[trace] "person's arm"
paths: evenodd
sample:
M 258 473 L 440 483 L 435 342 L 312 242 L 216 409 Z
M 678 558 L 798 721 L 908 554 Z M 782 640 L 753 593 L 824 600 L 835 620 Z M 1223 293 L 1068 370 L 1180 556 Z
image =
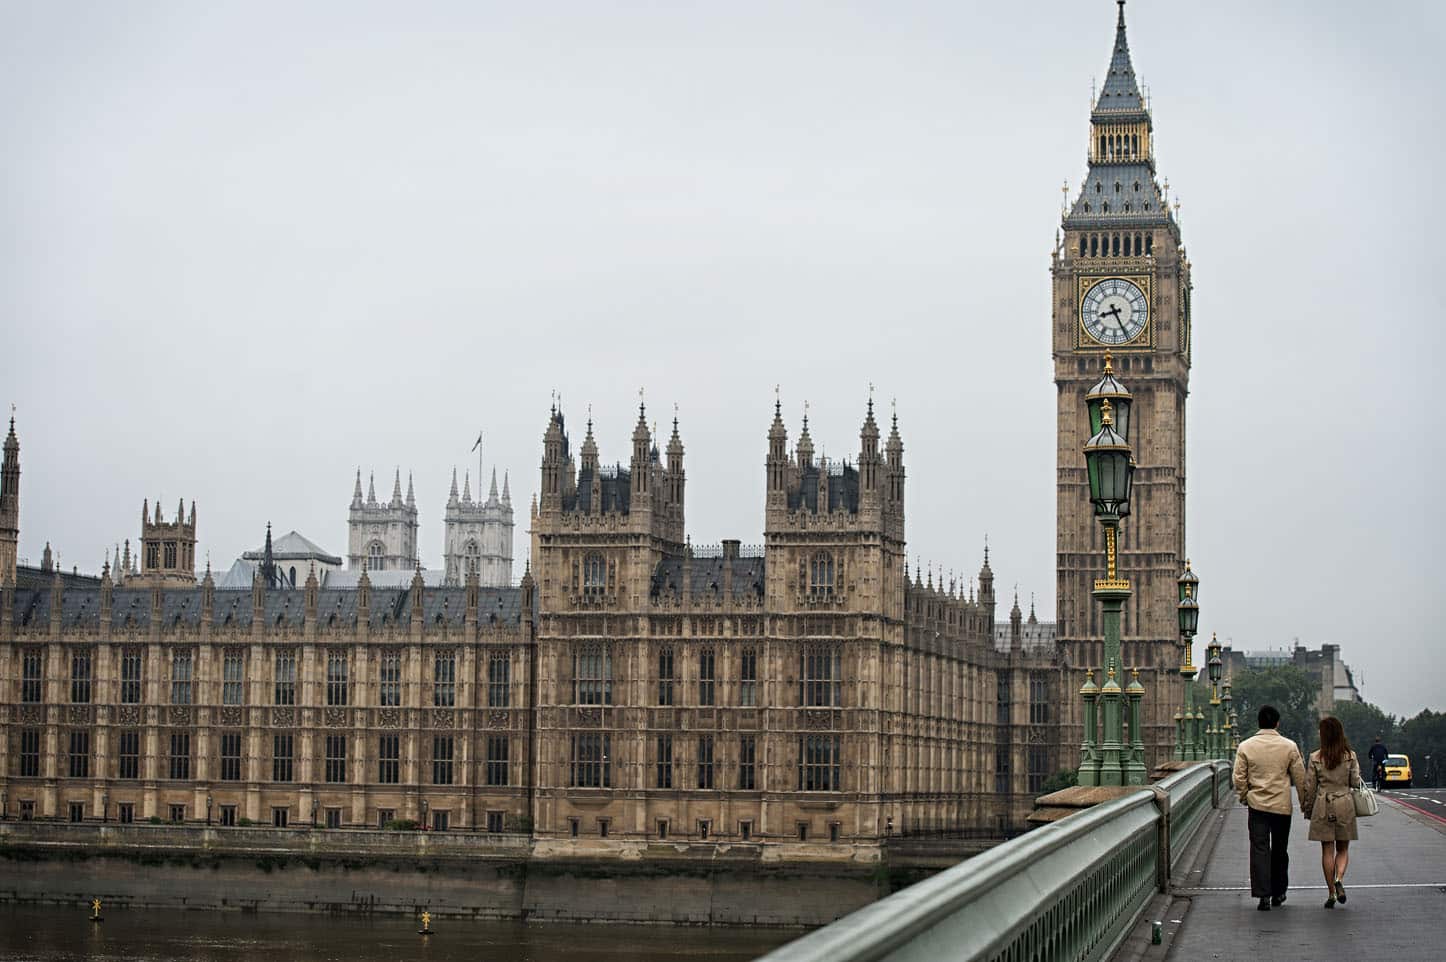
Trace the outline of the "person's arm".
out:
M 1245 752 L 1237 750 L 1232 773 L 1232 783 L 1236 794 L 1243 802 L 1249 786 L 1248 779 L 1248 759 Z
M 1318 777 L 1317 766 L 1314 762 L 1306 767 L 1303 784 L 1300 789 L 1302 811 L 1306 819 L 1310 819 L 1318 789 Z
M 1306 774 L 1299 749 L 1292 744 L 1289 758 L 1288 773 L 1291 783 L 1296 787 L 1298 799 L 1303 809 L 1310 811 L 1306 808 L 1305 789 Z

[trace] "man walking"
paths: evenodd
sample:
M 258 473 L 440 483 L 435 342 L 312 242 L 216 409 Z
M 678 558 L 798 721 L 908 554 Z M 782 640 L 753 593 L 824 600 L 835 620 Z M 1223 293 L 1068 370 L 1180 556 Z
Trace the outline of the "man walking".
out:
M 1384 789 L 1385 760 L 1389 753 L 1378 733 L 1368 754 L 1370 760 L 1373 777 L 1374 789 L 1379 792 Z
M 1305 772 L 1301 754 L 1295 743 L 1277 732 L 1280 714 L 1273 706 L 1265 705 L 1258 712 L 1259 732 L 1241 743 L 1237 751 L 1233 772 L 1233 785 L 1240 799 L 1248 808 L 1248 829 L 1250 844 L 1250 871 L 1252 896 L 1258 899 L 1258 910 L 1266 911 L 1285 902 L 1288 885 L 1288 839 L 1293 807 L 1290 794 L 1292 784 L 1302 801 Z

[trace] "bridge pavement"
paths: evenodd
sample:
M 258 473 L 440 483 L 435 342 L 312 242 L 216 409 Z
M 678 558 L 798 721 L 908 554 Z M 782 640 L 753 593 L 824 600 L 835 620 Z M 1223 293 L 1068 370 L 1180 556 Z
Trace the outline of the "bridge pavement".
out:
M 1249 893 L 1246 809 L 1238 804 L 1221 813 L 1217 836 L 1204 846 L 1184 884 L 1175 889 L 1168 903 L 1158 902 L 1146 912 L 1165 921 L 1166 944 L 1146 947 L 1148 926 L 1140 926 L 1116 958 L 1166 959 L 1178 962 L 1201 960 L 1257 960 L 1261 962 L 1365 958 L 1428 960 L 1446 959 L 1446 792 L 1402 790 L 1383 794 L 1379 815 L 1358 821 L 1360 839 L 1351 845 L 1351 862 L 1345 880 L 1349 903 L 1325 911 L 1326 888 L 1320 868 L 1320 845 L 1307 839 L 1308 824 L 1298 812 L 1290 833 L 1290 892 L 1286 905 L 1261 913 Z

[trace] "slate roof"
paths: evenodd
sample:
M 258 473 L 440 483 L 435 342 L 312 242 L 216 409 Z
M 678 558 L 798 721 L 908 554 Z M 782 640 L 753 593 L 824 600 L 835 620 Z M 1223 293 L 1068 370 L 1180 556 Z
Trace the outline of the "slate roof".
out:
M 274 539 L 272 543 L 272 558 L 277 561 L 288 560 L 315 560 L 338 565 L 342 564 L 342 559 L 331 554 L 293 529 L 286 534 Z M 255 561 L 264 560 L 264 545 L 256 549 L 242 553 L 242 559 Z
M 600 489 L 601 513 L 613 512 L 627 514 L 630 509 L 630 470 L 619 467 L 610 472 L 595 472 L 589 468 L 580 473 L 573 502 L 562 505 L 565 511 L 588 514 L 591 510 L 593 484 L 597 484 Z
M 1121 114 L 1145 114 L 1145 108 L 1131 60 L 1127 41 L 1123 10 L 1121 5 L 1109 70 L 1094 109 L 1096 114 L 1106 114 L 1115 119 Z
M 859 478 L 857 469 L 851 465 L 843 464 L 840 470 L 837 466 L 830 467 L 827 485 L 827 506 L 821 509 L 818 503 L 820 465 L 810 465 L 801 472 L 799 488 L 789 493 L 788 506 L 790 510 L 799 510 L 802 506 L 811 512 L 845 510 L 857 514 L 859 505 Z
M 1151 165 L 1145 161 L 1119 162 L 1096 162 L 1091 163 L 1080 193 L 1065 220 L 1065 225 L 1070 228 L 1145 226 L 1169 223 L 1172 219 Z
M 691 597 L 722 597 L 725 565 L 731 566 L 733 598 L 752 596 L 763 598 L 766 570 L 764 557 L 750 557 L 728 558 L 692 558 L 689 582 Z M 675 557 L 662 559 L 655 570 L 651 585 L 651 597 L 656 598 L 666 596 L 681 597 L 683 581 L 683 558 Z

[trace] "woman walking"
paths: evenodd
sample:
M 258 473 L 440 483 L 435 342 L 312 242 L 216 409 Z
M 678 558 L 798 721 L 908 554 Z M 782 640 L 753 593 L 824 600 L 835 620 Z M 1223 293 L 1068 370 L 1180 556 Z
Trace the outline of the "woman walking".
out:
M 1332 910 L 1336 903 L 1346 904 L 1347 896 L 1342 880 L 1349 862 L 1349 844 L 1358 838 L 1352 789 L 1361 783 L 1359 763 L 1346 738 L 1341 721 L 1328 715 L 1319 722 L 1320 748 L 1311 754 L 1307 765 L 1303 808 L 1311 823 L 1308 837 L 1322 844 L 1322 868 L 1328 892 L 1324 907 Z

